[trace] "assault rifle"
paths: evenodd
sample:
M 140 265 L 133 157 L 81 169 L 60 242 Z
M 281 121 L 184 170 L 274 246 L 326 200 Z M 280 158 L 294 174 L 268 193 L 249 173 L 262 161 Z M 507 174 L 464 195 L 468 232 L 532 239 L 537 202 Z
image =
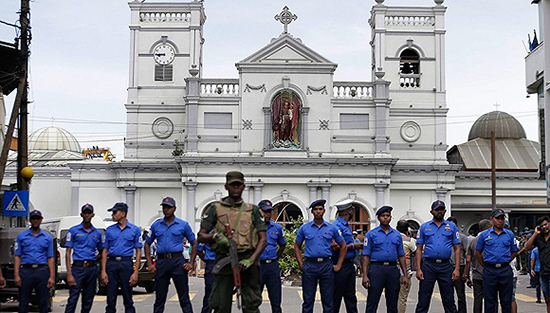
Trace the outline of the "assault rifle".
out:
M 225 217 L 227 221 L 222 223 L 224 226 L 225 230 L 229 243 L 229 256 L 222 259 L 215 265 L 214 272 L 215 273 L 219 272 L 219 270 L 230 263 L 232 271 L 233 276 L 233 280 L 236 291 L 236 300 L 238 309 L 241 310 L 241 283 L 240 268 L 236 243 L 232 235 L 232 231 L 228 215 L 222 215 L 218 217 L 219 220 L 222 216 L 226 216 Z

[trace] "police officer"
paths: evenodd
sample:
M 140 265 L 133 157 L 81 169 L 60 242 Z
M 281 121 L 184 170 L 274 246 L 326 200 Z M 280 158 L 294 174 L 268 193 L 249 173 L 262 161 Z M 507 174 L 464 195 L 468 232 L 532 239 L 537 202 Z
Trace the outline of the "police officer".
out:
M 229 253 L 229 242 L 226 231 L 225 225 L 231 226 L 233 239 L 237 248 L 241 280 L 242 307 L 244 312 L 258 312 L 262 301 L 260 289 L 260 269 L 258 260 L 267 243 L 266 236 L 266 224 L 262 219 L 257 206 L 245 203 L 241 197 L 245 187 L 244 175 L 240 172 L 232 171 L 226 174 L 226 181 L 225 188 L 228 192 L 228 196 L 210 205 L 203 216 L 201 223 L 201 228 L 198 234 L 198 240 L 202 243 L 209 243 L 216 254 L 216 262 L 214 272 L 214 283 L 209 305 L 215 312 L 231 312 L 231 307 L 234 284 Z
M 176 288 L 179 300 L 180 306 L 185 313 L 193 313 L 192 306 L 189 298 L 188 271 L 195 269 L 196 247 L 195 235 L 187 222 L 175 217 L 176 203 L 172 197 L 164 197 L 161 203 L 164 218 L 160 219 L 153 223 L 145 243 L 145 252 L 148 268 L 151 273 L 155 273 L 155 292 L 154 313 L 160 313 L 164 312 L 170 279 L 172 279 Z M 188 264 L 183 256 L 184 244 L 184 237 L 190 243 L 192 248 L 190 261 Z M 156 239 L 157 243 L 156 265 L 153 265 L 150 250 L 151 252 L 150 244 Z
M 271 201 L 267 200 L 261 200 L 258 205 L 261 211 L 263 212 L 264 220 L 267 226 L 267 245 L 260 257 L 260 267 L 261 271 L 260 288 L 262 292 L 264 287 L 266 285 L 271 305 L 272 313 L 277 313 L 281 312 L 281 301 L 282 293 L 280 269 L 278 260 L 280 259 L 287 243 L 283 231 L 282 227 L 278 224 L 271 221 L 273 209 Z
M 310 208 L 314 217 L 314 220 L 303 225 L 298 230 L 294 247 L 296 258 L 299 266 L 302 271 L 302 280 L 303 296 L 302 313 L 309 313 L 313 312 L 317 282 L 319 282 L 323 312 L 333 312 L 333 306 L 334 273 L 340 271 L 347 251 L 345 242 L 335 226 L 325 221 L 323 217 L 325 210 L 324 206 L 327 200 L 319 199 L 311 203 Z M 340 250 L 336 265 L 331 261 L 332 255 L 331 246 L 333 239 L 339 246 Z M 306 260 L 302 262 L 301 246 L 305 241 L 305 254 Z
M 334 288 L 333 297 L 334 306 L 333 311 L 337 313 L 340 310 L 342 298 L 344 299 L 345 306 L 348 313 L 353 312 L 357 312 L 357 304 L 355 274 L 354 260 L 356 256 L 355 249 L 359 249 L 363 245 L 359 242 L 354 244 L 354 237 L 348 222 L 352 219 L 354 207 L 352 199 L 348 199 L 335 204 L 338 211 L 338 216 L 333 224 L 344 239 L 347 249 L 346 255 L 340 271 L 334 273 L 334 285 L 339 287 Z M 337 263 L 339 252 L 338 245 L 333 248 L 332 258 L 333 264 Z
M 97 258 L 98 253 L 102 251 L 102 233 L 92 225 L 91 221 L 94 216 L 94 207 L 90 204 L 84 204 L 81 209 L 82 223 L 70 228 L 66 238 L 66 264 L 71 264 L 71 253 L 74 261 L 71 266 L 67 266 L 67 283 L 70 287 L 69 296 L 65 310 L 66 313 L 71 313 L 75 312 L 80 293 L 82 292 L 82 313 L 90 312 L 95 294 L 96 289 L 98 269 Z
M 368 289 L 368 294 L 366 308 L 366 312 L 376 312 L 378 307 L 379 302 L 383 289 L 385 292 L 387 313 L 397 313 L 398 303 L 398 299 L 400 288 L 400 272 L 396 265 L 398 260 L 403 274 L 407 272 L 405 260 L 405 256 L 401 234 L 390 226 L 392 206 L 381 206 L 376 213 L 380 225 L 367 233 L 364 244 L 363 256 L 363 268 L 365 269 L 362 283 L 364 287 Z M 405 288 L 409 285 L 409 276 L 405 274 L 403 278 L 403 284 Z
M 116 305 L 118 289 L 120 286 L 126 313 L 134 313 L 135 311 L 132 295 L 132 287 L 137 283 L 139 266 L 134 266 L 132 261 L 135 249 L 135 262 L 139 265 L 141 261 L 142 238 L 140 228 L 127 221 L 127 216 L 128 208 L 127 204 L 121 202 L 116 204 L 107 211 L 112 212 L 112 218 L 117 223 L 108 227 L 105 232 L 105 240 L 103 246 L 101 276 L 103 282 L 107 287 L 107 302 L 106 313 L 112 313 L 116 312 Z
M 210 313 L 213 311 L 208 304 L 209 299 L 211 294 L 214 281 L 214 277 L 213 270 L 214 267 L 216 254 L 211 249 L 209 244 L 199 243 L 197 246 L 197 254 L 205 264 L 204 280 L 205 286 L 205 293 L 203 299 L 203 305 L 200 313 Z
M 34 210 L 29 213 L 31 227 L 23 232 L 19 233 L 16 239 L 14 269 L 14 284 L 19 287 L 19 313 L 28 312 L 28 308 L 33 288 L 36 293 L 38 306 L 41 313 L 48 313 L 48 289 L 54 287 L 54 264 L 53 241 L 51 235 L 40 228 L 43 217 L 41 211 Z
M 518 248 L 514 242 L 515 237 L 512 231 L 504 229 L 505 217 L 505 212 L 501 209 L 494 209 L 491 214 L 491 222 L 493 227 L 480 233 L 478 239 L 476 246 L 475 256 L 479 263 L 484 266 L 483 275 L 483 293 L 485 301 L 485 312 L 496 312 L 497 306 L 497 294 L 500 299 L 501 308 L 501 312 L 506 313 L 510 313 L 512 309 L 513 281 L 513 273 L 509 264 L 517 255 Z
M 437 200 L 432 203 L 430 213 L 434 216 L 432 220 L 422 224 L 418 232 L 417 239 L 417 252 L 415 258 L 417 271 L 416 276 L 420 282 L 418 296 L 418 303 L 416 309 L 416 313 L 423 313 L 428 312 L 435 283 L 437 280 L 444 309 L 446 313 L 456 313 L 457 309 L 454 300 L 454 292 L 453 281 L 459 278 L 460 252 L 460 240 L 457 228 L 455 224 L 444 220 L 444 216 L 446 211 L 445 202 Z M 455 256 L 455 267 L 453 268 L 450 262 L 451 252 L 454 248 Z

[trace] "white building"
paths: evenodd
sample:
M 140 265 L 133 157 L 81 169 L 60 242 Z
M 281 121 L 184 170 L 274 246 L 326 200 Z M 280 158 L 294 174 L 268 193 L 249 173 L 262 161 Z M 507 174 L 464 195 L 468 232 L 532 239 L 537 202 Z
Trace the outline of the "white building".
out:
M 146 227 L 160 216 L 160 199 L 168 194 L 178 202 L 178 214 L 197 230 L 202 212 L 208 204 L 225 196 L 224 184 L 226 171 L 239 170 L 245 174 L 247 186 L 243 196 L 246 201 L 255 203 L 268 198 L 275 204 L 281 222 L 300 215 L 309 220 L 308 206 L 314 199 L 325 198 L 329 202 L 328 219 L 335 218 L 334 203 L 346 199 L 353 199 L 357 205 L 356 227 L 368 229 L 376 225 L 375 209 L 384 204 L 394 205 L 394 221 L 404 218 L 420 224 L 430 219 L 429 206 L 435 198 L 449 203 L 459 165 L 450 165 L 447 160 L 446 126 L 447 112 L 445 78 L 445 8 L 440 0 L 430 7 L 393 7 L 384 5 L 384 0 L 376 0 L 369 21 L 371 32 L 372 57 L 372 81 L 333 81 L 337 63 L 324 57 L 322 51 L 315 51 L 291 32 L 293 15 L 286 7 L 277 15 L 285 30 L 247 54 L 235 63 L 240 75 L 232 80 L 202 77 L 203 28 L 208 27 L 202 2 L 156 3 L 131 1 L 129 88 L 126 106 L 128 124 L 125 145 L 125 160 L 118 162 L 69 162 L 71 194 L 58 201 L 71 202 L 66 212 L 59 212 L 48 202 L 41 202 L 41 208 L 49 214 L 77 214 L 81 205 L 88 202 L 94 204 L 100 214 L 115 202 L 126 201 L 130 208 L 130 221 Z
M 427 208 L 434 199 L 449 200 L 449 191 L 454 189 L 454 175 L 458 167 L 449 165 L 446 159 L 445 45 L 444 8 L 439 0 L 434 7 L 387 7 L 379 0 L 371 12 L 373 72 L 374 81 L 344 82 L 332 81 L 338 65 L 309 47 L 294 34 L 285 31 L 265 45 L 236 63 L 240 77 L 228 80 L 202 77 L 202 46 L 206 15 L 201 2 L 169 3 L 130 2 L 131 17 L 130 76 L 126 107 L 128 125 L 124 161 L 112 163 L 71 163 L 72 213 L 76 213 L 80 204 L 86 201 L 105 208 L 117 201 L 126 201 L 132 210 L 130 216 L 135 223 L 146 226 L 159 216 L 159 199 L 170 194 L 178 200 L 180 216 L 197 226 L 203 210 L 208 204 L 226 195 L 223 186 L 225 172 L 240 169 L 247 178 L 244 200 L 256 203 L 265 198 L 272 200 L 283 213 L 280 218 L 300 215 L 309 220 L 307 208 L 310 202 L 325 197 L 330 205 L 347 198 L 353 199 L 362 208 L 357 220 L 367 228 L 376 224 L 374 213 L 377 207 L 388 202 L 395 206 L 394 217 L 411 219 L 421 223 L 430 218 Z M 287 30 L 293 14 L 285 8 L 279 15 Z M 181 155 L 173 156 L 175 140 L 181 140 Z M 336 213 L 329 210 L 330 218 Z

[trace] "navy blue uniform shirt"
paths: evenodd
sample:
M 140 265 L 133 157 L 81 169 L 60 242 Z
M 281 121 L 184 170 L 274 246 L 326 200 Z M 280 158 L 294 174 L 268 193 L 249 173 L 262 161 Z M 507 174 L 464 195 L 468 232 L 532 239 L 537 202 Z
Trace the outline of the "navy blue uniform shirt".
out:
M 209 244 L 201 243 L 200 242 L 197 246 L 197 251 L 204 251 L 204 260 L 209 261 L 211 261 L 215 260 L 216 255 L 215 252 L 212 251 Z
M 296 242 L 301 243 L 305 241 L 305 257 L 312 258 L 322 258 L 332 256 L 331 246 L 333 238 L 338 243 L 342 242 L 344 239 L 338 232 L 337 228 L 333 225 L 325 221 L 321 224 L 321 228 L 317 226 L 313 220 L 301 226 L 298 231 L 296 239 Z
M 352 232 L 348 222 L 347 222 L 340 217 L 338 217 L 333 223 L 334 226 L 338 229 L 339 233 L 343 238 L 345 241 L 346 245 L 350 245 L 354 243 L 353 233 Z M 356 256 L 356 252 L 355 249 L 348 249 L 345 258 L 348 259 L 354 258 Z M 338 258 L 339 256 L 339 252 L 333 252 L 333 257 Z
M 127 221 L 125 227 L 121 230 L 118 223 L 108 227 L 105 232 L 105 240 L 103 244 L 103 248 L 108 250 L 108 256 L 117 257 L 126 257 L 133 256 L 135 248 L 142 248 L 141 231 L 138 227 L 128 222 Z
M 277 245 L 281 246 L 286 244 L 286 239 L 284 235 L 282 227 L 278 224 L 270 221 L 267 227 L 267 232 L 266 230 L 267 238 L 267 245 L 263 252 L 260 256 L 260 261 L 267 260 L 273 260 L 277 259 Z
M 53 241 L 51 235 L 41 229 L 36 237 L 30 228 L 18 234 L 16 241 L 15 251 L 14 256 L 21 256 L 21 264 L 47 264 L 47 258 L 54 258 L 53 249 Z
M 400 233 L 396 230 L 390 227 L 387 233 L 379 226 L 366 233 L 363 250 L 363 255 L 369 255 L 371 262 L 397 262 L 399 256 L 405 256 L 403 245 L 403 241 Z
M 511 261 L 511 254 L 518 251 L 518 248 L 514 242 L 515 236 L 512 231 L 505 229 L 502 230 L 500 234 L 497 234 L 493 227 L 480 233 L 478 239 L 476 246 L 476 251 L 483 251 L 483 259 L 485 263 L 492 264 L 497 264 L 509 262 Z
M 457 227 L 454 223 L 443 220 L 440 226 L 438 227 L 433 219 L 421 225 L 416 240 L 417 244 L 424 245 L 424 257 L 435 259 L 449 259 L 451 256 L 453 245 L 461 243 Z
M 146 240 L 150 245 L 156 238 L 157 242 L 157 253 L 162 253 L 160 254 L 169 253 L 180 252 L 184 250 L 184 236 L 190 242 L 195 241 L 195 236 L 191 228 L 188 223 L 178 218 L 174 218 L 173 222 L 169 225 L 167 225 L 164 218 L 159 220 L 158 220 L 151 226 L 151 230 L 147 236 Z
M 102 250 L 102 236 L 101 232 L 92 225 L 89 231 L 86 231 L 82 223 L 81 224 L 74 226 L 70 228 L 66 238 L 66 247 L 73 248 L 73 260 L 78 261 L 89 261 L 96 260 L 97 253 Z

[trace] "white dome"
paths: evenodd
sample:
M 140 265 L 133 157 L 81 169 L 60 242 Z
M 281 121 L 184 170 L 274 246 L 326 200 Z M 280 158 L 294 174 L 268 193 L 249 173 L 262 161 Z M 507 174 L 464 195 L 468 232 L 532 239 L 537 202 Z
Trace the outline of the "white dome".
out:
M 43 150 L 50 151 L 72 151 L 81 153 L 81 148 L 79 143 L 75 137 L 71 133 L 64 129 L 57 127 L 51 126 L 49 127 L 42 128 L 30 134 L 28 146 L 29 151 Z

